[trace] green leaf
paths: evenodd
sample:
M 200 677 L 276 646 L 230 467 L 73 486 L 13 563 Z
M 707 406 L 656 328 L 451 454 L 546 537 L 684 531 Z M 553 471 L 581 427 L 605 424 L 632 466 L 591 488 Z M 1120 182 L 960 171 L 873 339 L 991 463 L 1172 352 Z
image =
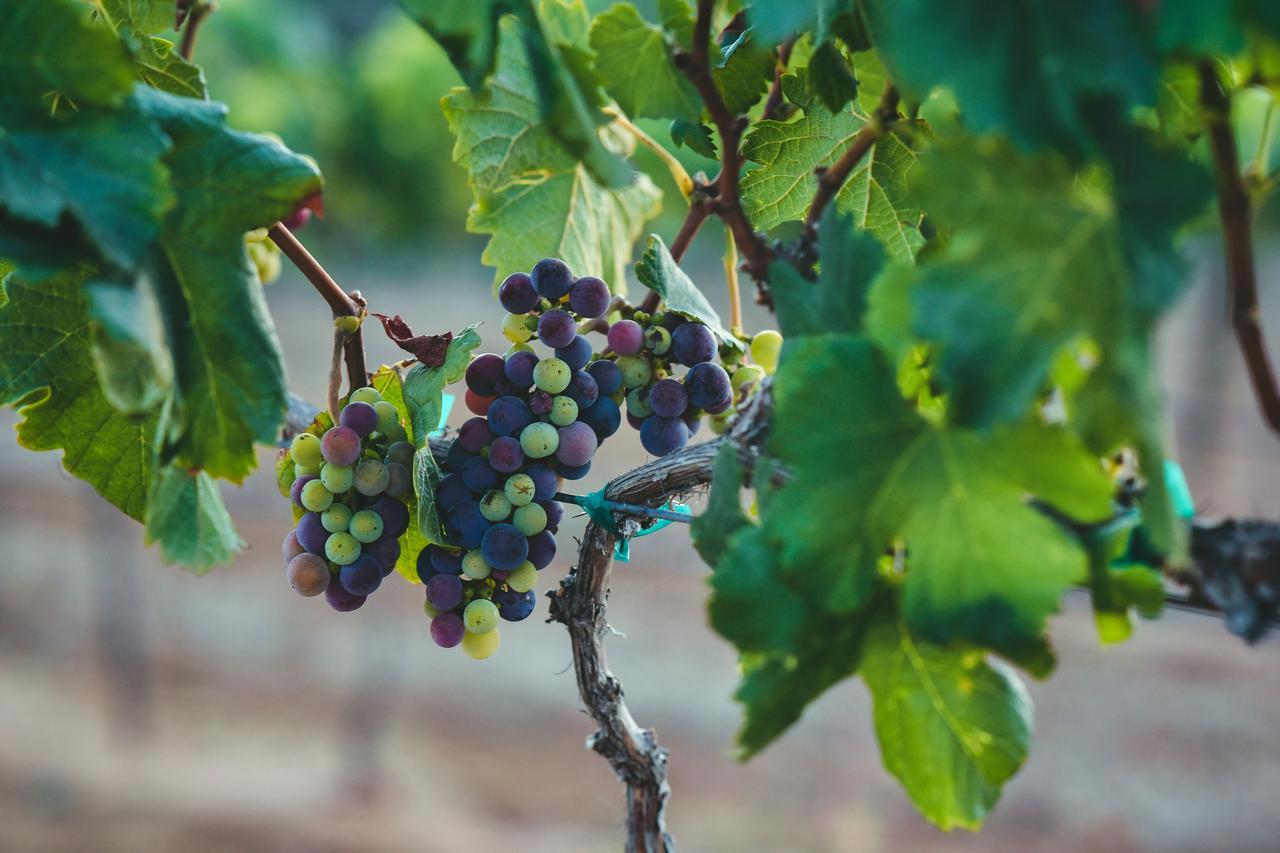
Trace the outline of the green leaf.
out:
M 832 113 L 837 113 L 848 103 L 857 97 L 858 89 L 858 82 L 848 61 L 834 42 L 828 41 L 814 50 L 808 66 L 807 82 L 814 96 Z
M 810 281 L 799 273 L 791 263 L 774 261 L 770 269 L 771 290 L 780 327 L 787 341 L 801 336 L 840 332 L 857 332 L 862 328 L 869 289 L 885 262 L 885 252 L 877 240 L 864 231 L 857 230 L 851 217 L 841 214 L 835 208 L 828 208 L 819 227 L 819 256 L 821 260 L 821 273 L 817 282 Z
M 507 14 L 516 14 L 527 20 L 533 16 L 533 6 L 526 0 L 472 0 L 445 2 L 438 0 L 399 0 L 399 6 L 438 42 L 469 86 L 474 89 L 479 89 L 487 75 L 492 71 L 498 47 L 498 30 L 501 19 Z
M 183 58 L 176 49 L 173 41 L 152 34 L 173 29 L 175 6 L 174 0 L 97 0 L 112 27 L 133 53 L 136 77 L 156 89 L 188 97 L 203 99 L 207 94 L 204 78 L 199 67 Z
M 741 183 L 743 208 L 757 229 L 768 230 L 788 221 L 804 220 L 818 183 L 814 169 L 831 166 L 842 156 L 869 119 L 858 110 L 847 110 L 835 114 L 814 102 L 799 120 L 787 123 L 771 120 L 758 121 L 744 139 L 743 156 L 761 165 L 744 176 Z M 892 258 L 910 260 L 924 242 L 919 230 L 922 211 L 907 194 L 906 177 L 918 159 L 908 132 L 898 129 L 870 147 L 851 172 L 834 199 L 836 208 L 853 216 L 855 223 L 880 239 Z M 907 123 L 908 128 L 924 129 L 920 123 Z
M 718 155 L 716 147 L 709 128 L 700 122 L 688 122 L 677 120 L 672 123 L 670 130 L 671 138 L 675 145 L 686 147 L 699 154 L 710 159 L 716 159 Z
M 713 80 L 730 113 L 743 114 L 756 104 L 768 89 L 773 77 L 777 62 L 776 51 L 761 43 L 752 30 L 747 30 L 738 35 L 732 42 L 722 48 L 720 61 L 712 68 Z
M 632 117 L 662 118 L 697 123 L 701 120 L 702 104 L 695 88 L 674 64 L 663 30 L 645 21 L 632 4 L 623 2 L 613 5 L 608 11 L 595 17 L 590 29 L 590 45 L 595 54 L 595 67 L 606 89 L 624 111 Z
M 444 363 L 438 367 L 428 367 L 420 363 L 414 365 L 409 371 L 405 379 L 403 389 L 405 406 L 412 425 L 412 440 L 418 449 L 426 447 L 429 434 L 438 428 L 441 416 L 443 390 L 445 386 L 461 379 L 470 361 L 471 354 L 481 343 L 474 324 L 453 337 L 448 346 Z
M 96 322 L 92 330 L 93 354 L 102 388 L 109 402 L 123 413 L 141 415 L 156 411 L 172 392 L 174 369 L 172 356 L 165 342 L 163 324 L 158 299 L 149 276 L 142 275 L 131 282 L 93 280 L 86 283 L 90 315 Z
M 138 33 L 152 34 L 174 29 L 176 4 L 175 0 L 96 0 L 115 26 L 125 26 Z
M 214 565 L 228 563 L 244 546 L 226 509 L 216 482 L 205 472 L 191 472 L 171 465 L 157 469 L 150 487 L 145 520 L 147 544 L 160 543 L 164 559 L 168 562 L 181 564 L 201 575 Z
M 845 0 L 755 0 L 750 5 L 750 20 L 767 42 L 776 44 L 800 32 L 812 32 L 815 44 L 825 43 L 837 25 L 838 19 L 852 11 L 852 4 Z
M 740 495 L 744 474 L 735 449 L 731 444 L 724 444 L 717 453 L 714 464 L 712 485 L 706 507 L 690 526 L 694 546 L 705 562 L 713 567 L 718 564 L 728 549 L 728 539 L 751 523 L 742 510 Z
M 1026 761 L 1033 729 L 1031 700 L 1017 676 L 997 663 L 986 663 L 980 650 L 958 646 L 941 647 L 920 639 L 892 609 L 884 610 L 867 637 L 862 672 L 873 698 L 875 728 L 885 766 L 900 782 L 925 817 L 943 829 L 958 827 L 976 829 L 999 798 L 1002 786 Z
M 712 330 L 721 344 L 740 351 L 744 350 L 743 344 L 728 330 L 724 328 L 718 315 L 702 293 L 675 261 L 661 238 L 655 234 L 651 234 L 644 254 L 634 267 L 637 279 L 659 295 L 666 305 L 666 310 L 672 311 L 689 319 L 702 322 Z

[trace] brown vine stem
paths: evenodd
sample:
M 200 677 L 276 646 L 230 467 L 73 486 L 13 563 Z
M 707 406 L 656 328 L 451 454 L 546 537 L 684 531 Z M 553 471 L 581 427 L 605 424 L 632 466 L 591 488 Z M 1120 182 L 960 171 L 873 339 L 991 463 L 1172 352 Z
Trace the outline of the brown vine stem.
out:
M 180 56 L 189 61 L 193 55 L 200 26 L 208 15 L 215 11 L 216 4 L 202 0 L 198 0 L 186 14 L 185 25 L 182 35 L 179 50 Z
M 848 149 L 833 165 L 818 171 L 817 188 L 806 218 L 806 229 L 811 232 L 815 230 L 826 207 L 843 185 L 852 171 L 874 144 L 884 137 L 898 117 L 899 92 L 890 80 L 886 85 L 878 105 L 867 125 L 856 134 Z
M 364 318 L 364 301 L 345 292 L 285 225 L 277 223 L 268 229 L 268 236 L 303 274 L 329 306 L 334 318 L 345 317 Z M 369 384 L 361 327 L 347 336 L 344 347 L 345 359 L 349 386 L 352 390 Z
M 1259 407 L 1267 424 L 1280 434 L 1280 393 L 1270 361 L 1261 324 L 1257 290 L 1257 276 L 1252 245 L 1250 201 L 1240 172 L 1235 136 L 1230 121 L 1230 101 L 1210 60 L 1200 63 L 1201 101 L 1205 111 L 1211 152 L 1216 176 L 1219 215 L 1224 238 L 1231 321 L 1244 358 Z

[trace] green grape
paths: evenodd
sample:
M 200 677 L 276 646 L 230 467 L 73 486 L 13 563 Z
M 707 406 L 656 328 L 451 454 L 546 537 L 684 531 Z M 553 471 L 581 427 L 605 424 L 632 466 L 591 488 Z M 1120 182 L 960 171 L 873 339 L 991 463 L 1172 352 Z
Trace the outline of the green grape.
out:
M 384 522 L 381 516 L 372 510 L 362 510 L 351 517 L 349 527 L 350 534 L 358 541 L 365 544 L 372 543 L 382 536 L 384 528 Z
M 359 558 L 361 551 L 361 544 L 350 532 L 338 532 L 330 535 L 325 544 L 325 555 L 332 562 L 343 566 L 352 564 Z
M 320 480 L 329 491 L 335 494 L 342 494 L 351 489 L 354 476 L 354 469 L 350 466 L 339 466 L 326 462 L 321 467 Z
M 295 478 L 311 475 L 318 476 L 319 474 L 319 467 L 312 467 L 295 464 L 294 470 Z
M 533 331 L 529 329 L 526 323 L 526 315 L 507 313 L 503 319 L 502 328 L 504 336 L 517 345 L 530 341 L 533 335 Z
M 399 416 L 395 406 L 388 402 L 381 400 L 372 404 L 378 416 L 378 420 L 376 430 L 386 436 L 391 436 L 393 428 L 399 426 Z
M 536 352 L 533 346 L 527 343 L 515 343 L 510 346 L 503 356 L 504 360 L 517 352 Z
M 318 468 L 323 461 L 320 437 L 308 432 L 303 432 L 293 437 L 290 447 L 290 456 L 296 465 L 300 465 L 309 468 Z
M 555 396 L 552 401 L 552 405 L 549 417 L 550 422 L 558 426 L 566 426 L 578 419 L 578 405 L 573 399 L 565 396 Z
M 767 375 L 764 368 L 757 364 L 747 364 L 739 367 L 732 373 L 731 385 L 736 397 L 745 386 L 757 383 Z
M 500 646 L 500 633 L 497 628 L 493 629 L 481 634 L 466 631 L 460 645 L 464 652 L 473 659 L 482 660 L 491 656 Z
M 492 601 L 482 598 L 474 600 L 465 607 L 463 614 L 464 625 L 469 633 L 482 634 L 493 631 L 498 625 L 500 618 L 499 611 Z
M 645 331 L 644 336 L 645 344 L 654 354 L 659 355 L 665 354 L 669 351 L 671 344 L 671 334 L 666 328 L 656 325 L 651 325 Z
M 484 559 L 479 549 L 473 549 L 465 553 L 462 558 L 462 573 L 468 577 L 477 580 L 481 580 L 490 576 L 491 568 Z
M 413 461 L 415 453 L 413 445 L 405 441 L 391 443 L 387 449 L 385 455 L 385 463 L 398 463 L 411 471 L 413 467 Z
M 514 591 L 520 593 L 525 593 L 536 586 L 537 570 L 532 562 L 526 561 L 508 575 L 507 585 Z
M 424 612 L 428 618 L 434 618 L 441 612 L 432 606 L 429 601 L 424 601 Z
M 504 495 L 513 507 L 521 507 L 530 504 L 535 496 L 536 486 L 532 478 L 526 474 L 516 474 L 508 479 L 504 487 Z
M 313 480 L 306 483 L 301 489 L 300 501 L 305 509 L 315 512 L 323 512 L 330 507 L 334 499 L 334 493 L 329 490 L 321 480 Z
M 527 457 L 535 459 L 545 458 L 555 453 L 559 445 L 559 435 L 555 427 L 548 423 L 536 422 L 525 427 L 521 433 L 520 438 L 521 448 Z
M 383 402 L 383 398 L 377 390 L 371 387 L 366 386 L 355 390 L 351 394 L 349 398 L 349 402 L 362 402 L 371 405 L 375 405 L 380 402 Z
M 355 468 L 353 480 L 356 489 L 360 494 L 372 497 L 380 494 L 385 491 L 390 481 L 390 475 L 385 465 L 380 461 L 373 459 L 365 459 Z
M 480 514 L 489 521 L 496 523 L 506 520 L 512 511 L 512 503 L 501 490 L 491 489 L 483 496 L 480 502 Z
M 652 370 L 648 360 L 640 356 L 624 356 L 617 359 L 616 363 L 622 375 L 624 387 L 629 389 L 643 386 L 647 384 L 652 376 Z
M 397 423 L 392 426 L 389 432 L 384 433 L 390 443 L 394 443 L 407 442 L 408 436 L 406 431 L 402 425 Z
M 752 337 L 750 347 L 751 355 L 754 360 L 767 374 L 771 374 L 776 370 L 783 341 L 782 335 L 774 330 L 763 330 Z
M 514 527 L 526 536 L 533 536 L 541 532 L 546 528 L 547 516 L 545 509 L 537 503 L 530 503 L 515 510 L 513 516 Z
M 628 393 L 626 398 L 627 412 L 637 418 L 645 418 L 653 413 L 648 394 L 644 388 L 634 388 Z
M 722 435 L 728 427 L 729 422 L 734 410 L 724 412 L 709 416 L 709 425 L 713 434 L 718 435 Z
M 342 503 L 332 503 L 330 507 L 321 513 L 321 523 L 325 530 L 331 533 L 347 531 L 353 515 L 352 510 L 346 505 Z
M 537 388 L 551 394 L 558 394 L 567 388 L 572 378 L 572 372 L 566 362 L 558 358 L 553 358 L 542 359 L 534 368 L 534 380 Z
M 265 285 L 273 282 L 279 277 L 282 267 L 279 251 L 275 249 L 274 244 L 260 242 L 246 239 L 246 246 L 247 252 L 261 284 Z

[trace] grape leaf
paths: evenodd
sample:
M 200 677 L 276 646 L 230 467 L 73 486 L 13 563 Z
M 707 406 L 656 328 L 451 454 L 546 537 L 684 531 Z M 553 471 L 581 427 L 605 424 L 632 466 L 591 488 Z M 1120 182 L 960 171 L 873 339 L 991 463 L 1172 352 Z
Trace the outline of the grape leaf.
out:
M 139 80 L 157 89 L 183 96 L 202 99 L 208 96 L 203 74 L 199 67 L 183 58 L 176 49 L 173 41 L 152 34 L 173 29 L 174 19 L 174 3 L 170 0 L 97 0 L 111 26 L 128 47 L 133 56 L 136 74 Z
M 821 275 L 818 282 L 811 281 L 800 274 L 791 263 L 775 261 L 770 268 L 771 291 L 780 327 L 785 330 L 787 341 L 803 335 L 815 335 L 835 331 L 855 332 L 862 327 L 867 308 L 868 292 L 885 261 L 885 251 L 877 240 L 864 231 L 856 230 L 851 218 L 828 207 L 819 228 L 819 256 L 821 260 Z
M 741 183 L 743 208 L 756 228 L 766 230 L 792 220 L 804 219 L 818 184 L 814 169 L 832 165 L 849 147 L 856 135 L 867 125 L 868 119 L 857 107 L 834 114 L 817 102 L 800 104 L 807 110 L 799 120 L 787 123 L 771 120 L 758 121 L 744 139 L 743 155 L 761 166 L 745 174 Z M 918 228 L 923 213 L 908 195 L 905 177 L 918 160 L 909 134 L 898 129 L 873 145 L 856 165 L 835 197 L 836 208 L 854 215 L 856 223 L 879 237 L 893 258 L 910 260 L 924 242 Z M 803 82 L 794 82 L 787 88 L 793 95 Z M 909 128 L 924 129 L 921 123 L 906 123 Z
M 528 20 L 533 14 L 532 4 L 526 0 L 467 0 L 463 2 L 441 2 L 437 0 L 399 0 L 399 6 L 438 42 L 469 86 L 478 90 L 493 68 L 498 48 L 498 28 L 504 14 L 516 14 Z
M 763 38 L 770 43 L 779 43 L 800 32 L 809 31 L 813 33 L 814 44 L 822 44 L 828 40 L 838 19 L 852 11 L 849 0 L 754 0 L 750 6 L 750 19 Z
M 719 317 L 704 295 L 674 260 L 662 239 L 657 234 L 650 234 L 644 256 L 635 264 L 635 273 L 638 280 L 662 297 L 667 309 L 690 319 L 700 321 L 710 328 L 721 344 L 739 351 L 745 350 L 743 344 L 728 330 L 724 328 Z
M 420 449 L 427 446 L 428 436 L 439 427 L 442 408 L 443 387 L 462 378 L 471 358 L 471 353 L 480 345 L 480 338 L 475 325 L 467 327 L 453 337 L 448 346 L 444 364 L 438 367 L 428 367 L 420 363 L 413 366 L 405 378 L 403 388 L 405 407 L 412 424 L 412 439 L 416 447 Z
M 980 650 L 961 646 L 939 646 L 920 639 L 891 608 L 883 609 L 867 636 L 861 670 L 872 696 L 875 726 L 884 764 L 901 783 L 923 815 L 943 829 L 977 827 L 999 797 L 1002 786 L 1027 759 L 1033 727 L 1031 700 L 1017 676 L 1001 664 L 985 662 Z
M 775 70 L 777 59 L 775 51 L 761 43 L 752 30 L 748 29 L 722 48 L 720 58 L 711 71 L 714 82 L 729 112 L 736 114 L 745 113 L 767 92 Z
M 837 113 L 848 103 L 858 96 L 858 82 L 848 61 L 834 42 L 829 41 L 814 50 L 808 66 L 807 82 L 813 95 L 832 113 Z
M 694 123 L 677 120 L 672 123 L 670 133 L 673 143 L 678 146 L 686 147 L 695 152 L 710 159 L 716 159 L 717 155 L 716 145 L 712 138 L 710 129 L 706 125 L 699 122 Z
M 645 21 L 632 4 L 623 2 L 596 16 L 591 25 L 590 43 L 595 55 L 595 67 L 607 90 L 625 112 L 632 117 L 662 118 L 697 123 L 701 118 L 702 104 L 695 88 L 674 64 L 663 30 Z
M 126 414 L 144 415 L 157 409 L 172 392 L 174 368 L 172 356 L 165 342 L 158 298 L 149 276 L 144 274 L 131 281 L 111 281 L 100 278 L 86 283 L 90 315 L 96 322 L 92 330 L 92 351 L 103 391 L 110 403 Z
M 149 490 L 145 521 L 146 527 L 145 541 L 149 544 L 159 542 L 165 562 L 179 563 L 198 574 L 203 574 L 214 565 L 228 563 L 244 546 L 225 507 L 217 483 L 205 471 L 192 472 L 173 466 L 164 466 L 156 470 Z
M 727 551 L 729 538 L 748 525 L 750 521 L 742 511 L 740 493 L 744 474 L 735 449 L 731 444 L 724 444 L 717 453 L 713 469 L 713 480 L 706 507 L 691 524 L 691 535 L 695 549 L 708 565 L 716 566 Z
M 149 34 L 173 30 L 175 21 L 175 0 L 94 0 L 107 15 L 111 22 L 117 26 L 126 26 L 135 32 Z

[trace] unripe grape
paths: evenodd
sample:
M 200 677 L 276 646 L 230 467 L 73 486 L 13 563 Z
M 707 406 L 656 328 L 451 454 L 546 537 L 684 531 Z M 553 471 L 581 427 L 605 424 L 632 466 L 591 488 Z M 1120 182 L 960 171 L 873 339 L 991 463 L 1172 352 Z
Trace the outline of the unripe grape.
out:
M 506 520 L 512 512 L 512 504 L 503 491 L 494 489 L 485 493 L 480 502 L 480 510 L 483 517 L 492 522 L 498 522 Z
M 515 527 L 526 536 L 533 536 L 543 531 L 547 525 L 547 514 L 544 508 L 535 502 L 515 509 L 512 520 Z
M 385 401 L 380 401 L 373 406 L 377 414 L 377 431 L 386 436 L 391 436 L 396 428 L 399 427 L 399 414 L 394 405 Z
M 553 425 L 566 426 L 578 419 L 578 405 L 574 400 L 566 396 L 557 396 L 553 399 L 549 419 Z
M 637 356 L 625 356 L 617 359 L 617 365 L 621 373 L 624 387 L 629 389 L 646 385 L 652 377 L 652 371 L 649 361 L 645 358 Z
M 387 479 L 386 494 L 394 498 L 406 498 L 412 490 L 412 476 L 408 468 L 398 463 L 390 462 L 386 464 Z
M 464 610 L 463 618 L 466 629 L 473 634 L 483 634 L 494 630 L 497 626 L 500 619 L 497 607 L 489 599 L 476 599 L 469 603 Z
M 537 422 L 526 426 L 520 435 L 521 448 L 526 457 L 537 459 L 548 457 L 555 453 L 559 445 L 560 438 L 555 427 L 550 424 Z
M 399 464 L 411 470 L 415 451 L 413 445 L 405 441 L 391 443 L 387 449 L 385 456 L 385 461 L 389 464 L 394 463 Z
M 359 458 L 362 449 L 360 436 L 353 430 L 347 427 L 337 426 L 327 431 L 321 439 L 321 449 L 324 460 L 335 465 L 342 466 L 354 465 Z
M 407 432 L 403 426 L 396 422 L 388 432 L 384 434 L 388 441 L 392 443 L 406 442 L 408 438 Z
M 489 577 L 492 570 L 479 550 L 470 550 L 463 555 L 461 563 L 463 574 L 472 579 L 479 580 Z
M 503 317 L 502 328 L 504 336 L 514 343 L 519 344 L 529 341 L 532 337 L 532 333 L 525 324 L 525 315 L 509 313 Z
M 496 628 L 480 634 L 469 631 L 464 632 L 461 642 L 462 650 L 471 658 L 477 660 L 486 659 L 496 652 L 500 645 L 500 633 Z
M 331 575 L 328 564 L 322 557 L 308 553 L 303 553 L 294 557 L 289 563 L 287 569 L 287 576 L 290 586 L 301 595 L 309 597 L 323 593 L 329 586 Z
M 766 376 L 766 370 L 758 364 L 747 364 L 739 367 L 732 373 L 731 385 L 736 397 L 747 386 L 756 384 Z
M 342 503 L 334 503 L 321 513 L 321 523 L 329 534 L 348 530 L 353 513 L 349 507 Z
M 294 469 L 295 477 L 301 477 L 309 475 L 318 477 L 320 469 L 319 466 L 314 467 L 298 465 L 295 464 Z
M 752 358 L 767 374 L 771 374 L 776 370 L 783 342 L 783 336 L 775 330 L 763 330 L 752 337 L 750 348 Z
M 372 404 L 355 401 L 347 404 L 342 410 L 339 416 L 339 425 L 353 429 L 362 438 L 367 437 L 378 425 L 378 412 Z
M 636 322 L 632 320 L 622 320 L 611 325 L 606 337 L 609 349 L 620 356 L 636 355 L 642 349 L 644 342 L 644 332 L 642 327 Z
M 312 433 L 305 432 L 295 435 L 291 442 L 290 449 L 290 456 L 296 465 L 304 466 L 308 468 L 318 468 L 323 460 L 321 446 L 321 439 Z
M 298 475 L 290 487 L 290 496 L 293 502 L 301 507 L 302 504 L 301 494 L 303 489 L 309 482 L 318 480 L 318 475 L 308 474 Z
M 348 532 L 338 532 L 330 535 L 326 541 L 325 548 L 325 555 L 330 561 L 342 566 L 351 564 L 358 558 L 361 552 L 361 543 Z
M 537 570 L 532 562 L 526 561 L 510 574 L 506 582 L 509 587 L 516 592 L 523 593 L 533 589 L 537 581 Z
M 350 394 L 349 402 L 361 402 L 372 406 L 377 403 L 383 401 L 381 394 L 375 389 L 369 386 L 365 386 L 357 389 Z
M 548 358 L 541 361 L 535 366 L 533 374 L 535 383 L 539 389 L 551 394 L 558 394 L 567 388 L 572 378 L 573 372 L 567 363 L 558 358 Z
M 321 469 L 320 480 L 328 490 L 334 494 L 342 494 L 351 489 L 354 478 L 354 469 L 346 465 L 337 465 L 330 463 L 325 463 Z
M 390 475 L 386 465 L 375 459 L 366 459 L 359 464 L 354 471 L 353 482 L 356 489 L 360 494 L 372 497 L 380 494 L 386 490 L 390 481 Z
M 645 330 L 644 337 L 645 344 L 654 354 L 661 355 L 667 353 L 671 345 L 671 335 L 669 331 L 662 326 L 652 325 Z
M 323 512 L 330 507 L 334 499 L 334 495 L 321 480 L 313 480 L 306 483 L 301 490 L 301 503 L 304 508 L 313 512 Z
M 358 541 L 365 544 L 374 542 L 383 534 L 385 525 L 383 519 L 375 512 L 371 510 L 362 510 L 351 517 L 349 527 L 350 534 Z
M 629 414 L 642 419 L 654 413 L 649 398 L 649 393 L 645 388 L 641 387 L 632 389 L 627 395 L 626 400 L 627 410 Z
M 526 505 L 533 501 L 536 493 L 536 487 L 534 479 L 527 474 L 518 474 L 508 479 L 504 487 L 504 495 L 512 506 L 519 507 Z

